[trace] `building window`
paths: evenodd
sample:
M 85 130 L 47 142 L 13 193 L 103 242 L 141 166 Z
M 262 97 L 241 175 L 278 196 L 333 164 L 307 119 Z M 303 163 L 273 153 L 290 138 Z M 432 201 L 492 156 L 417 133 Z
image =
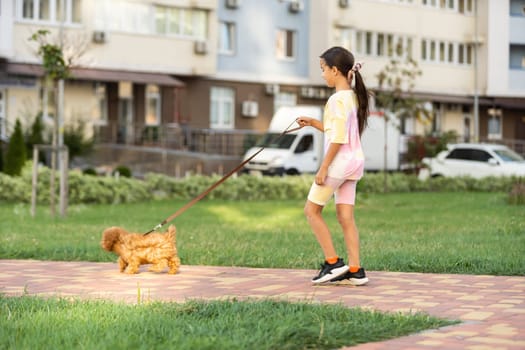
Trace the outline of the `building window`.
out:
M 274 112 L 278 110 L 280 107 L 287 106 L 295 106 L 297 103 L 297 96 L 295 93 L 285 92 L 280 92 L 275 95 L 274 102 Z
M 80 24 L 82 19 L 81 12 L 81 6 L 82 0 L 17 0 L 17 8 L 18 18 L 20 19 L 37 22 L 57 23 Z
M 276 54 L 277 58 L 282 59 L 295 59 L 295 32 L 291 30 L 284 30 L 277 30 L 276 41 Z
M 491 108 L 488 111 L 489 118 L 488 121 L 488 139 L 501 139 L 502 137 L 502 113 L 501 109 Z
M 160 90 L 157 85 L 147 85 L 146 90 L 146 112 L 145 121 L 146 125 L 159 125 L 161 120 L 161 99 Z
M 98 112 L 97 110 L 98 117 L 96 120 L 95 124 L 102 125 L 107 125 L 108 121 L 108 107 L 106 93 L 106 85 L 98 82 L 95 86 L 95 93 L 97 101 L 98 107 Z
M 224 54 L 235 54 L 235 38 L 236 28 L 235 23 L 227 22 L 220 22 L 219 27 L 219 53 Z
M 154 12 L 155 24 L 155 33 L 159 34 L 172 35 L 197 39 L 207 39 L 208 23 L 208 13 L 204 10 L 180 8 L 161 6 L 155 6 Z
M 235 103 L 234 90 L 230 88 L 216 87 L 212 87 L 211 89 L 210 118 L 210 128 L 215 129 L 234 129 L 234 109 Z
M 368 55 L 372 55 L 373 51 L 372 42 L 373 33 L 371 32 L 366 32 L 365 35 L 365 53 Z
M 341 46 L 350 50 L 351 51 L 358 52 L 357 48 L 353 47 L 354 40 L 353 39 L 353 30 L 349 28 L 340 28 L 335 31 L 336 36 L 335 39 L 339 44 Z

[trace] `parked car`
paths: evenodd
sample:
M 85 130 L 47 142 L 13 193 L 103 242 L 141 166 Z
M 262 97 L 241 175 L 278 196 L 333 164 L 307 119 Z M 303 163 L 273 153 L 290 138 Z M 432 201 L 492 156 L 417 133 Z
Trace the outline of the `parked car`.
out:
M 490 176 L 525 176 L 525 162 L 524 158 L 506 146 L 497 144 L 485 144 L 463 143 L 459 144 L 448 145 L 447 150 L 440 152 L 435 158 L 424 158 L 423 163 L 428 167 L 421 170 L 419 176 L 421 180 L 430 177 L 444 176 L 446 177 L 463 176 L 470 176 L 476 178 L 480 178 Z

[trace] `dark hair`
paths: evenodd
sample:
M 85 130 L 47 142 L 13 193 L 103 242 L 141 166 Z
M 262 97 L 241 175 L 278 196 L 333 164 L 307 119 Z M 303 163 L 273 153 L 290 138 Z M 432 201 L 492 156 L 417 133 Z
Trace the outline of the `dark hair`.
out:
M 355 91 L 358 101 L 358 109 L 357 113 L 359 128 L 359 132 L 361 135 L 367 125 L 367 120 L 369 113 L 369 93 L 365 85 L 361 75 L 358 70 L 353 71 L 352 74 L 349 74 L 350 70 L 354 67 L 355 61 L 353 54 L 343 47 L 332 47 L 324 52 L 320 57 L 324 60 L 326 65 L 331 68 L 335 66 L 342 74 L 349 78 L 349 84 L 351 85 L 353 75 L 356 79 L 354 92 Z

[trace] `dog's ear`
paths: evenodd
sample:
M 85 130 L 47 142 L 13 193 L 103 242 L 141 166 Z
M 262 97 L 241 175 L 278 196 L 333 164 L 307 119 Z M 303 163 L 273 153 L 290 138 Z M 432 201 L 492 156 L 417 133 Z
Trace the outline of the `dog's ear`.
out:
M 103 232 L 102 238 L 100 244 L 103 249 L 108 251 L 112 251 L 114 246 L 119 240 L 121 234 L 123 230 L 117 227 L 110 227 Z
M 176 227 L 174 225 L 170 225 L 168 228 L 168 234 L 170 234 L 175 235 L 176 233 Z

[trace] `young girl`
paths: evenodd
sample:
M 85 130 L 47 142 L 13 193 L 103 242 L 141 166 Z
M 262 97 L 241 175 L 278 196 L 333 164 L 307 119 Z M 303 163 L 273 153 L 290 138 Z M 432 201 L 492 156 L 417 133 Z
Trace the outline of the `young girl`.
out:
M 325 260 L 318 275 L 312 279 L 312 283 L 335 282 L 362 285 L 368 282 L 365 271 L 360 265 L 359 246 L 359 236 L 354 217 L 354 207 L 357 181 L 362 177 L 364 170 L 364 155 L 361 147 L 360 136 L 367 124 L 368 112 L 368 92 L 359 71 L 361 64 L 355 62 L 354 57 L 349 51 L 341 47 L 331 47 L 319 57 L 322 75 L 328 87 L 336 88 L 326 103 L 322 122 L 309 117 L 300 116 L 296 121 L 301 127 L 310 126 L 324 132 L 324 158 L 312 184 L 304 210 L 307 219 L 324 253 Z M 336 253 L 328 227 L 322 216 L 323 208 L 334 193 L 338 221 L 342 228 L 347 249 L 349 266 Z M 351 88 L 355 76 L 355 88 Z

